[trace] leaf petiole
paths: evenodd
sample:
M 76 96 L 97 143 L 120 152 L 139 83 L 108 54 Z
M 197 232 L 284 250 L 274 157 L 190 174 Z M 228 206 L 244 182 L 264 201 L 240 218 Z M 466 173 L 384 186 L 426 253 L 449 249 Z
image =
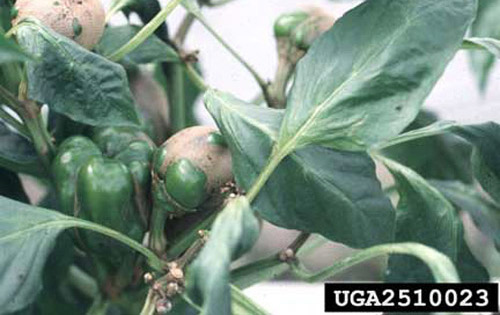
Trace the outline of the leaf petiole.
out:
M 172 11 L 180 4 L 181 0 L 171 0 L 164 8 L 129 41 L 116 51 L 107 57 L 110 60 L 116 62 L 120 60 L 129 53 L 136 49 L 140 45 L 150 36 L 155 32 L 157 28 L 161 25 Z
M 192 12 L 198 20 L 215 38 L 231 55 L 247 69 L 254 78 L 262 90 L 266 100 L 269 99 L 269 85 L 248 62 L 245 61 L 243 57 L 226 42 L 211 26 L 206 20 L 199 12 L 195 13 Z
M 447 256 L 430 247 L 417 243 L 398 243 L 394 244 L 387 244 L 374 246 L 360 251 L 335 263 L 331 266 L 324 269 L 316 273 L 311 273 L 302 265 L 297 261 L 291 263 L 292 272 L 300 279 L 310 283 L 314 282 L 323 281 L 355 265 L 379 256 L 390 254 L 401 254 L 414 256 L 427 264 L 437 282 L 460 282 L 459 276 L 453 263 Z

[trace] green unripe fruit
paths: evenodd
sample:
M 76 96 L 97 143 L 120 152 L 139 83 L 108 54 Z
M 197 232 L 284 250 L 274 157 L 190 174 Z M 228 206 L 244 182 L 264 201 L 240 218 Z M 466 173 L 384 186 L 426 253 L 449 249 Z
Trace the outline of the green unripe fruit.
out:
M 67 139 L 60 145 L 58 153 L 52 163 L 52 172 L 58 196 L 60 208 L 63 213 L 67 215 L 73 216 L 75 209 L 75 201 L 76 183 L 78 172 L 82 165 L 92 158 L 101 156 L 101 152 L 93 142 L 87 138 L 79 136 L 75 136 Z
M 96 145 L 100 148 L 104 155 L 108 157 L 113 157 L 120 153 L 124 150 L 129 146 L 131 142 L 140 140 L 150 144 L 151 147 L 155 146 L 152 141 L 145 133 L 140 130 L 136 128 L 126 127 L 107 127 L 105 128 L 96 128 L 93 133 L 92 139 Z
M 317 9 L 311 11 L 308 19 L 305 20 L 296 27 L 291 37 L 292 41 L 296 48 L 301 49 L 299 50 L 307 51 L 314 41 L 318 38 L 325 32 L 332 27 L 335 21 L 335 18 L 324 13 L 323 11 Z
M 166 190 L 172 198 L 182 206 L 191 209 L 195 208 L 201 204 L 206 198 L 205 188 L 207 181 L 207 177 L 202 170 L 191 163 L 191 161 L 186 159 L 181 159 L 169 165 L 166 171 L 165 177 L 166 179 L 165 184 Z
M 309 16 L 307 12 L 297 11 L 299 12 L 287 13 L 282 15 L 275 21 L 274 28 L 274 33 L 276 38 L 283 37 L 289 37 L 297 26 L 306 20 Z
M 230 152 L 221 134 L 215 128 L 198 126 L 185 129 L 176 134 L 161 146 L 156 152 L 153 165 L 156 180 L 164 187 L 165 200 L 169 200 L 177 214 L 195 210 L 211 201 L 217 200 L 216 196 L 220 196 L 220 188 L 225 184 L 233 180 Z
M 80 170 L 78 176 L 78 200 L 80 204 L 80 211 L 79 216 L 91 221 L 114 229 L 122 233 L 127 232 L 129 225 L 127 221 L 131 217 L 130 212 L 134 211 L 131 205 L 133 190 L 131 175 L 123 163 L 105 158 L 100 157 L 96 157 L 87 162 Z

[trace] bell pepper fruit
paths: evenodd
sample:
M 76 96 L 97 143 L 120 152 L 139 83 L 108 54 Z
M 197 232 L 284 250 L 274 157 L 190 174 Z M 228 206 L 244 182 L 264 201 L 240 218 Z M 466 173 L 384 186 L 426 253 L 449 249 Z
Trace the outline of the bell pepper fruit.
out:
M 137 241 L 141 241 L 147 222 L 149 207 L 148 203 L 151 179 L 150 170 L 153 153 L 155 148 L 151 141 L 143 133 L 123 128 L 115 128 L 111 127 L 96 131 L 93 140 L 80 136 L 68 138 L 60 147 L 52 166 L 61 211 L 66 214 L 82 218 L 106 226 L 126 235 Z M 85 236 L 83 242 L 86 247 L 95 253 L 106 253 L 109 241 L 105 238 L 90 233 L 78 233 Z
M 153 161 L 153 180 L 152 189 L 154 206 L 150 224 L 151 230 L 151 246 L 159 255 L 165 251 L 166 241 L 164 233 L 165 223 L 168 217 L 176 217 L 206 209 L 215 209 L 221 204 L 224 198 L 221 189 L 223 185 L 233 180 L 231 155 L 222 135 L 215 128 L 198 126 L 184 129 L 173 136 L 157 149 Z

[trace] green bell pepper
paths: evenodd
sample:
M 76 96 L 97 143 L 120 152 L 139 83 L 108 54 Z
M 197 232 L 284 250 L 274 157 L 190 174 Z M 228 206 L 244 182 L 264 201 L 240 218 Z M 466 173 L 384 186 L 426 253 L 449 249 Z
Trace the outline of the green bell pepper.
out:
M 153 161 L 153 178 L 152 189 L 154 206 L 150 224 L 151 230 L 151 248 L 156 251 L 159 255 L 163 254 L 166 246 L 166 241 L 164 233 L 167 217 L 176 217 L 206 209 L 217 209 L 224 200 L 224 195 L 221 191 L 222 186 L 233 180 L 231 155 L 222 135 L 215 128 L 198 126 L 184 129 L 173 136 L 157 149 Z
M 58 152 L 52 163 L 52 172 L 58 196 L 60 209 L 62 213 L 72 216 L 75 214 L 75 206 L 76 200 L 75 196 L 76 190 L 76 181 L 78 172 L 82 165 L 86 163 L 91 158 L 103 155 L 93 142 L 88 138 L 80 136 L 75 136 L 67 139 L 60 145 Z
M 52 168 L 61 210 L 65 214 L 77 216 L 108 227 L 127 235 L 137 241 L 141 241 L 142 235 L 147 223 L 148 213 L 150 208 L 148 195 L 150 190 L 151 177 L 150 166 L 154 150 L 154 145 L 144 133 L 124 128 L 105 128 L 95 132 L 93 137 L 94 142 L 88 138 L 80 136 L 71 137 L 60 146 L 59 151 L 53 162 Z M 91 246 L 95 251 L 101 245 Z
M 296 27 L 303 22 L 310 16 L 307 12 L 300 11 L 295 12 L 285 13 L 278 17 L 275 22 L 274 27 L 274 33 L 276 38 L 285 37 L 289 37 L 293 32 Z

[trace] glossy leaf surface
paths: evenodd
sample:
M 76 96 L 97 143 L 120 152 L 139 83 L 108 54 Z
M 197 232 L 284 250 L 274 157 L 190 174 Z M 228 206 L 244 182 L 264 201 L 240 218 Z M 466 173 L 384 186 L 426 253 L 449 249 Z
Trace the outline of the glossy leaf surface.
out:
M 141 44 L 141 45 L 126 56 L 125 57 L 125 62 L 136 64 L 144 64 L 160 62 L 179 62 L 179 58 L 175 50 L 161 40 L 156 35 L 152 35 Z M 106 29 L 97 49 L 102 55 L 106 56 L 110 55 L 120 48 L 136 35 L 140 31 L 140 27 L 129 25 L 124 26 L 110 27 Z
M 278 147 L 287 152 L 311 143 L 344 150 L 362 150 L 367 146 L 393 137 L 402 131 L 416 116 L 423 102 L 460 46 L 464 35 L 475 14 L 476 0 L 422 0 L 418 1 L 396 0 L 373 0 L 364 2 L 340 18 L 329 31 L 315 41 L 304 58 L 299 62 L 295 79 L 287 104 L 287 110 L 280 132 Z
M 420 176 L 410 169 L 390 160 L 383 160 L 395 178 L 400 199 L 398 203 L 396 226 L 396 242 L 417 242 L 431 247 L 447 255 L 456 266 L 462 281 L 468 282 L 473 281 L 485 281 L 489 278 L 487 272 L 472 255 L 464 239 L 464 232 L 462 223 L 453 205 L 444 198 L 439 191 L 430 185 Z M 389 259 L 387 280 L 395 282 L 432 282 L 432 277 L 427 267 L 410 257 L 395 256 Z
M 28 94 L 31 99 L 47 104 L 51 109 L 67 116 L 76 121 L 94 126 L 129 125 L 139 125 L 139 119 L 123 67 L 85 49 L 69 39 L 56 33 L 50 29 L 31 19 L 21 23 L 17 33 L 17 37 L 22 47 L 28 52 L 39 58 L 38 60 L 27 64 L 27 71 L 29 86 Z
M 317 146 L 311 146 L 294 152 L 282 161 L 264 187 L 253 204 L 258 213 L 265 219 L 278 226 L 320 234 L 333 241 L 359 248 L 392 241 L 393 237 L 394 211 L 388 199 L 383 193 L 375 174 L 375 165 L 366 153 L 343 152 Z M 278 131 L 283 115 L 282 111 L 264 108 L 245 103 L 225 93 L 210 91 L 204 96 L 207 106 L 227 140 L 233 157 L 233 168 L 238 184 L 248 191 L 266 164 L 278 135 Z
M 251 249 L 258 237 L 260 228 L 259 223 L 245 197 L 240 197 L 231 201 L 223 210 L 214 223 L 210 233 L 210 239 L 190 268 L 188 278 L 188 289 L 194 300 L 196 302 L 203 306 L 204 314 L 231 314 L 231 291 L 229 283 L 230 279 L 229 273 L 230 263 Z

